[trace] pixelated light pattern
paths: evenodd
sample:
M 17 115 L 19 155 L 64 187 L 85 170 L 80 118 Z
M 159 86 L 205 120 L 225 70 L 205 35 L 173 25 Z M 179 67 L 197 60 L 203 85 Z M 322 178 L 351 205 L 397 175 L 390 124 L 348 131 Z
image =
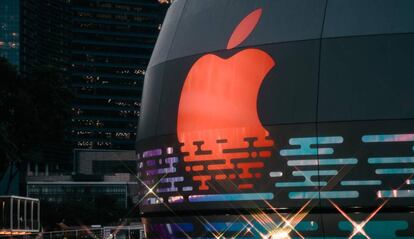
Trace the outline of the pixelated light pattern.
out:
M 176 168 L 173 165 L 173 164 L 178 162 L 178 158 L 176 157 L 169 157 L 164 159 L 164 163 L 168 165 L 168 167 L 164 168 L 159 168 L 148 170 L 146 171 L 147 175 L 152 175 L 163 174 L 172 173 L 176 172 Z M 152 163 L 148 166 L 153 166 L 156 164 Z M 154 159 L 153 162 L 155 162 Z
M 336 170 L 322 170 L 320 171 L 314 170 L 310 171 L 293 171 L 292 174 L 293 176 L 304 177 L 304 181 L 302 182 L 278 182 L 274 185 L 277 187 L 309 187 L 324 186 L 328 185 L 326 181 L 312 181 L 312 177 L 320 175 L 326 176 L 337 175 L 338 171 Z
M 414 156 L 410 155 L 400 156 L 387 155 L 386 157 L 378 155 L 371 155 L 365 159 L 365 164 L 372 165 L 370 175 L 378 175 L 374 178 L 367 178 L 363 173 L 357 177 L 348 178 L 347 174 L 342 175 L 341 168 L 345 166 L 357 168 L 361 160 L 351 156 L 335 158 L 335 148 L 339 149 L 344 140 L 344 136 L 324 136 L 322 137 L 313 137 L 293 138 L 289 139 L 289 144 L 294 148 L 280 148 L 279 152 L 287 168 L 291 168 L 291 171 L 272 171 L 267 173 L 263 172 L 264 162 L 260 160 L 272 158 L 275 153 L 269 152 L 270 148 L 255 147 L 255 138 L 244 139 L 248 146 L 244 149 L 227 149 L 223 148 L 223 152 L 229 152 L 234 156 L 245 154 L 246 158 L 239 162 L 237 157 L 229 157 L 233 169 L 223 168 L 212 170 L 210 160 L 200 161 L 192 165 L 184 161 L 179 150 L 175 150 L 173 145 L 167 146 L 163 149 L 159 148 L 146 150 L 141 154 L 139 166 L 145 183 L 150 187 L 154 187 L 153 191 L 156 195 L 146 195 L 147 199 L 143 201 L 145 205 L 153 205 L 190 203 L 248 201 L 269 201 L 271 205 L 273 200 L 277 199 L 277 190 L 288 190 L 288 200 L 325 199 L 354 199 L 359 197 L 363 190 L 373 187 L 376 193 L 372 195 L 378 198 L 407 198 L 414 197 L 411 186 L 413 181 L 411 177 L 414 173 Z M 386 135 L 365 135 L 360 138 L 363 144 L 372 144 L 377 143 L 384 144 L 412 142 L 412 134 L 388 134 Z M 269 190 L 256 192 L 252 183 L 247 184 L 245 180 L 267 178 L 274 181 L 274 188 Z M 389 174 L 404 177 L 400 183 L 406 188 L 399 188 L 398 184 L 393 188 L 384 183 Z M 234 188 L 227 188 L 225 192 L 215 187 L 210 189 L 207 182 L 213 180 L 220 182 L 231 182 Z M 194 142 L 199 159 L 212 155 L 211 151 L 205 150 L 202 142 Z M 205 181 L 193 180 L 198 178 L 205 178 Z M 246 163 L 250 160 L 258 160 L 260 161 Z M 227 141 L 218 141 L 219 145 Z M 352 188 L 352 190 L 343 190 L 346 188 Z M 183 167 L 178 171 L 177 166 Z
M 193 176 L 205 171 L 197 171 L 197 167 L 186 170 L 188 163 L 184 161 L 178 145 L 168 145 L 162 148 L 146 150 L 138 156 L 141 180 L 148 188 L 142 202 L 143 207 L 154 205 L 169 207 L 169 205 L 238 202 L 264 202 L 270 206 L 282 198 L 278 190 L 283 190 L 287 192 L 285 200 L 297 201 L 334 200 L 340 205 L 340 201 L 356 202 L 361 195 L 372 191 L 372 201 L 379 200 L 400 200 L 414 198 L 413 180 L 414 170 L 412 148 L 410 137 L 403 136 L 412 134 L 398 134 L 383 136 L 365 137 L 365 142 L 361 139 L 361 147 L 377 144 L 385 145 L 392 144 L 403 144 L 398 147 L 406 147 L 406 154 L 397 155 L 387 154 L 383 156 L 374 152 L 358 158 L 350 152 L 345 156 L 336 157 L 336 152 L 341 150 L 341 146 L 347 139 L 343 136 L 332 136 L 314 137 L 292 138 L 288 140 L 291 147 L 265 149 L 273 151 L 266 160 L 280 160 L 284 165 L 284 169 L 280 171 L 275 168 L 257 168 L 252 175 L 260 173 L 262 180 L 269 180 L 273 183 L 273 187 L 266 190 L 240 189 L 238 184 L 229 190 L 212 186 L 211 182 L 205 184 L 210 186 L 209 190 L 201 190 L 198 182 L 193 180 Z M 319 238 L 314 236 L 302 236 L 313 230 L 320 230 L 321 225 L 316 222 L 309 226 L 306 214 L 294 227 L 288 230 L 279 223 L 269 226 L 265 220 L 228 221 L 207 221 L 203 218 L 198 219 L 197 223 L 190 221 L 182 223 L 172 223 L 151 225 L 152 229 L 158 228 L 157 234 L 162 232 L 164 236 L 151 238 L 192 238 L 193 233 L 198 238 L 270 238 L 280 236 L 289 236 L 286 238 Z M 387 238 L 414 238 L 414 235 L 398 234 L 397 231 L 404 231 L 409 222 L 402 220 L 380 221 L 374 212 L 372 217 L 359 219 L 353 219 L 338 207 L 338 211 L 349 221 L 337 220 L 336 234 L 327 235 L 323 238 L 383 238 L 375 228 L 387 223 L 387 230 L 381 234 Z M 225 176 L 226 169 L 207 175 L 219 182 L 234 182 L 241 179 L 237 176 Z M 255 148 L 253 138 L 248 148 L 239 150 L 245 150 L 251 159 L 260 158 L 259 150 Z M 364 162 L 364 173 L 350 176 L 347 172 L 343 172 L 343 167 L 348 167 L 352 170 L 356 170 Z M 258 153 L 255 158 L 251 157 L 254 152 Z M 200 230 L 205 232 L 202 237 L 199 233 Z M 273 165 L 268 161 L 262 161 L 266 164 Z M 390 185 L 390 176 L 394 178 Z M 201 143 L 196 147 L 203 148 Z
M 160 148 L 148 150 L 143 152 L 141 157 L 138 156 L 140 172 L 144 172 L 139 176 L 143 177 L 142 183 L 144 183 L 147 188 L 145 195 L 147 197 L 143 202 L 144 205 L 160 205 L 166 203 L 172 203 L 170 204 L 181 203 L 184 201 L 183 197 L 179 195 L 175 196 L 167 196 L 165 197 L 161 194 L 178 192 L 179 189 L 176 184 L 184 181 L 184 176 L 177 174 L 177 168 L 176 166 L 179 161 L 179 157 L 173 155 L 173 147 L 166 147 L 164 150 Z M 192 187 L 181 188 L 191 192 Z M 149 193 L 150 189 L 152 193 Z
M 319 147 L 315 148 L 314 145 L 335 144 L 339 144 L 343 142 L 343 138 L 340 136 L 334 136 L 332 137 L 315 137 L 297 138 L 293 138 L 289 140 L 289 144 L 293 146 L 299 146 L 299 148 L 293 149 L 284 149 L 280 150 L 280 155 L 285 156 L 292 156 L 313 155 L 318 155 L 333 154 L 334 152 L 333 148 L 329 147 Z

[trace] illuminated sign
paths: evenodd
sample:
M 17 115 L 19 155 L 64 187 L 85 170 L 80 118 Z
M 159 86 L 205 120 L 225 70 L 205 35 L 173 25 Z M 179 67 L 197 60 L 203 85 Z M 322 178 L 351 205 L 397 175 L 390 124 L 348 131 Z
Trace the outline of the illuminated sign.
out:
M 262 125 L 257 113 L 257 98 L 261 84 L 266 75 L 275 65 L 274 60 L 265 52 L 259 49 L 243 49 L 227 59 L 211 54 L 204 55 L 195 62 L 187 76 L 182 90 L 179 104 L 177 126 L 177 134 L 179 142 L 183 143 L 181 151 L 189 154 L 184 157 L 187 172 L 194 172 L 193 180 L 200 182 L 199 190 L 209 190 L 207 182 L 213 180 L 224 180 L 262 178 L 261 172 L 256 169 L 264 168 L 263 158 L 268 158 L 271 154 L 269 147 L 273 146 L 273 141 L 268 137 L 269 133 Z M 262 10 L 258 9 L 248 15 L 236 28 L 228 43 L 227 49 L 234 48 L 243 41 L 254 28 L 259 20 Z M 238 189 L 253 189 L 253 183 L 245 180 L 244 182 L 236 182 Z M 247 152 L 250 147 L 257 148 L 255 152 Z

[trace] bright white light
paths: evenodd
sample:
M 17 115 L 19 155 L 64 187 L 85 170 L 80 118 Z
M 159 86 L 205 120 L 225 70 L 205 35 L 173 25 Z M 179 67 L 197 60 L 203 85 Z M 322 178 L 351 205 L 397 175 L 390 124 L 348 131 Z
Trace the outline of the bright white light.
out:
M 285 231 L 280 231 L 278 232 L 272 233 L 270 237 L 270 239 L 290 239 L 289 233 Z

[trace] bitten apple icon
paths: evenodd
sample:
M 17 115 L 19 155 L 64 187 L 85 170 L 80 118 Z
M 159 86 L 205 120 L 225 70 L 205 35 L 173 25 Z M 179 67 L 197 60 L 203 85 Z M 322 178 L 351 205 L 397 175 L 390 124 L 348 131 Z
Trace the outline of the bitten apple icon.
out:
M 198 190 L 208 190 L 213 181 L 232 180 L 239 190 L 253 189 L 255 179 L 261 177 L 260 169 L 264 167 L 264 159 L 271 156 L 270 148 L 275 143 L 269 137 L 269 133 L 261 124 L 257 111 L 257 99 L 261 84 L 268 73 L 275 65 L 275 61 L 265 51 L 258 49 L 251 48 L 242 50 L 232 56 L 225 59 L 213 54 L 207 54 L 198 59 L 191 68 L 187 76 L 182 89 L 179 104 L 177 126 L 178 141 L 182 144 L 181 150 L 184 154 L 185 169 L 189 172 L 194 172 L 192 177 L 194 181 L 199 182 Z M 235 29 L 227 45 L 227 49 L 231 49 L 239 45 L 253 30 L 261 17 L 262 9 L 257 9 L 245 17 Z

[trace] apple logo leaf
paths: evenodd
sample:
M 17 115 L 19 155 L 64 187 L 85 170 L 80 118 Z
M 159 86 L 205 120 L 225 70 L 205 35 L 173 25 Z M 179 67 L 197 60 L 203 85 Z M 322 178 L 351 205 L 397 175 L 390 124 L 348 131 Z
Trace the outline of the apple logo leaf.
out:
M 227 49 L 231 49 L 237 46 L 245 40 L 250 34 L 253 30 L 257 24 L 260 18 L 262 13 L 262 9 L 258 8 L 245 17 L 238 25 L 233 32 L 229 40 L 227 45 Z

